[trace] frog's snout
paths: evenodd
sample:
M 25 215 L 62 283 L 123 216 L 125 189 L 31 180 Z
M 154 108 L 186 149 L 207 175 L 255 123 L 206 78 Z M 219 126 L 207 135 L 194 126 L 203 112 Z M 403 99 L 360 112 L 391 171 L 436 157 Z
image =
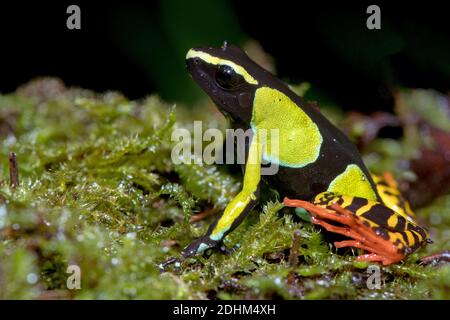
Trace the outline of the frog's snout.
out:
M 192 69 L 194 66 L 199 64 L 200 63 L 200 59 L 196 56 L 196 52 L 197 52 L 194 47 L 188 51 L 186 55 L 185 62 L 186 68 L 188 71 Z
M 193 57 L 195 58 L 187 58 L 185 61 L 185 66 L 187 70 L 187 71 L 192 72 L 190 71 L 195 70 L 196 66 L 197 68 L 200 62 L 200 60 L 201 59 Z

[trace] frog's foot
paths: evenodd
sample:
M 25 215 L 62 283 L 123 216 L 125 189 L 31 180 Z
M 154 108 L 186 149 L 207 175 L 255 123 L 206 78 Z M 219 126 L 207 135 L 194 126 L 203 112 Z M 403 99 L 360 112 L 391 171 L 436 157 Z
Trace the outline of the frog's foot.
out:
M 168 259 L 159 265 L 160 270 L 163 272 L 167 270 L 167 267 L 173 264 L 180 264 L 184 260 L 193 256 L 200 253 L 204 252 L 209 249 L 217 248 L 220 252 L 225 253 L 229 253 L 233 251 L 224 245 L 223 245 L 221 241 L 215 241 L 206 236 L 204 236 L 194 241 L 184 249 L 181 253 L 181 258 L 172 257 Z
M 160 272 L 166 272 L 169 265 L 175 264 L 176 265 L 180 263 L 180 259 L 173 257 L 171 257 L 159 265 Z
M 366 254 L 357 256 L 357 261 L 377 262 L 381 262 L 384 265 L 388 265 L 400 261 L 389 257 L 387 257 L 377 253 L 368 253 L 370 254 Z M 350 240 L 346 240 L 346 241 L 335 242 L 334 244 L 336 248 L 350 247 L 354 247 L 363 249 L 369 252 L 375 251 L 373 250 L 374 249 L 363 244 L 359 241 Z
M 217 241 L 213 240 L 206 236 L 205 236 L 196 240 L 187 247 L 181 253 L 184 259 L 206 251 L 210 249 L 215 249 L 223 254 L 228 255 L 234 252 L 236 248 L 234 247 L 229 248 L 221 241 Z
M 231 247 L 231 248 L 222 243 L 221 244 L 221 245 L 217 247 L 218 251 L 222 253 L 222 254 L 229 255 L 236 251 L 236 247 Z
M 450 262 L 450 250 L 444 250 L 444 251 L 420 258 L 420 264 L 425 265 L 437 266 L 441 264 L 449 264 Z
M 306 201 L 289 199 L 285 198 L 283 203 L 287 206 L 304 208 L 309 211 L 312 215 L 311 221 L 315 224 L 320 225 L 330 232 L 337 233 L 353 239 L 334 243 L 337 248 L 350 247 L 362 248 L 370 253 L 356 257 L 358 261 L 377 261 L 387 265 L 400 261 L 405 257 L 404 253 L 400 252 L 396 246 L 378 234 L 369 226 L 363 223 L 361 219 L 355 214 L 347 209 L 343 208 L 336 203 L 330 204 L 329 209 L 318 206 Z M 337 222 L 340 226 L 332 224 L 326 221 Z
M 217 241 L 213 240 L 206 236 L 203 236 L 194 241 L 184 249 L 181 253 L 182 257 L 185 259 L 193 256 L 200 253 L 204 252 L 209 249 L 216 248 L 217 248 L 222 244 L 221 241 Z

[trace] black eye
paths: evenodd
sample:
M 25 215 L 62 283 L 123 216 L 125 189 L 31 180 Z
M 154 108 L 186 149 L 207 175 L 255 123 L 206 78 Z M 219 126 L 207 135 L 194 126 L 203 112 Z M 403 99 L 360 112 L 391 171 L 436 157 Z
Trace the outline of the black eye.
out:
M 215 79 L 219 86 L 220 86 L 225 89 L 231 89 L 239 85 L 241 78 L 234 70 L 233 68 L 227 65 L 220 65 L 217 69 L 215 75 Z

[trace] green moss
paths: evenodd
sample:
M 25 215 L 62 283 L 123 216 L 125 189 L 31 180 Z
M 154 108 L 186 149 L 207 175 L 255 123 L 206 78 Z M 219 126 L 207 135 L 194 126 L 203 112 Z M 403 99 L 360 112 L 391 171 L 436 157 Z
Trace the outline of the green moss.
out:
M 420 255 L 449 247 L 449 197 L 445 196 L 417 213 L 430 227 L 435 244 L 413 255 L 400 264 L 381 268 L 382 284 L 381 289 L 369 290 L 366 285 L 368 264 L 356 262 L 351 250 L 337 252 L 324 238 L 324 234 L 277 202 L 268 202 L 255 211 L 226 239 L 226 244 L 237 249 L 229 255 L 214 254 L 208 258 L 196 257 L 183 262 L 180 268 L 161 274 L 157 266 L 168 257 L 179 254 L 182 247 L 204 232 L 214 217 L 208 216 L 195 224 L 189 222 L 192 215 L 207 210 L 216 212 L 224 207 L 241 186 L 240 177 L 230 173 L 226 167 L 188 164 L 175 165 L 171 160 L 171 131 L 177 127 L 192 127 L 192 120 L 205 120 L 211 127 L 226 128 L 225 120 L 209 105 L 198 106 L 198 114 L 181 107 L 173 108 L 154 96 L 138 101 L 130 101 L 118 93 L 97 94 L 86 90 L 65 88 L 55 79 L 35 81 L 19 89 L 16 93 L 0 96 L 0 288 L 0 298 L 37 298 L 41 297 L 87 299 L 204 299 L 209 298 L 234 299 L 238 298 L 331 299 L 341 298 L 362 299 L 449 298 L 450 275 L 448 267 L 435 268 L 416 265 Z M 9 186 L 8 156 L 11 151 L 17 154 L 20 173 L 20 186 L 14 189 Z M 81 290 L 67 289 L 67 268 L 75 264 L 81 269 Z M 299 236 L 299 260 L 297 265 L 288 261 L 295 231 Z M 381 155 L 386 166 L 394 162 L 397 155 L 394 146 Z
M 0 299 L 29 299 L 34 297 L 40 292 L 35 283 L 38 281 L 38 270 L 36 267 L 36 256 L 25 249 L 10 243 L 2 242 L 0 245 L 0 284 L 2 289 L 0 292 Z

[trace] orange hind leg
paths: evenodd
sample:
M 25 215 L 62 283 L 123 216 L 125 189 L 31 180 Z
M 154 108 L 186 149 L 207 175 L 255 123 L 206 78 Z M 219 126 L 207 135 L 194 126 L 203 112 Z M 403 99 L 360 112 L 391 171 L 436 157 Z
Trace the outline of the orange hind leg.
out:
M 304 208 L 312 214 L 312 222 L 323 227 L 328 231 L 346 236 L 352 239 L 333 243 L 337 248 L 352 247 L 360 248 L 369 252 L 369 254 L 361 255 L 357 257 L 357 261 L 375 261 L 383 263 L 383 265 L 388 265 L 400 261 L 406 256 L 399 252 L 397 247 L 389 241 L 384 239 L 376 234 L 369 226 L 364 225 L 357 215 L 335 203 L 326 208 L 318 206 L 306 201 L 285 198 L 283 203 L 287 206 Z M 326 221 L 336 222 L 344 226 L 336 226 Z

